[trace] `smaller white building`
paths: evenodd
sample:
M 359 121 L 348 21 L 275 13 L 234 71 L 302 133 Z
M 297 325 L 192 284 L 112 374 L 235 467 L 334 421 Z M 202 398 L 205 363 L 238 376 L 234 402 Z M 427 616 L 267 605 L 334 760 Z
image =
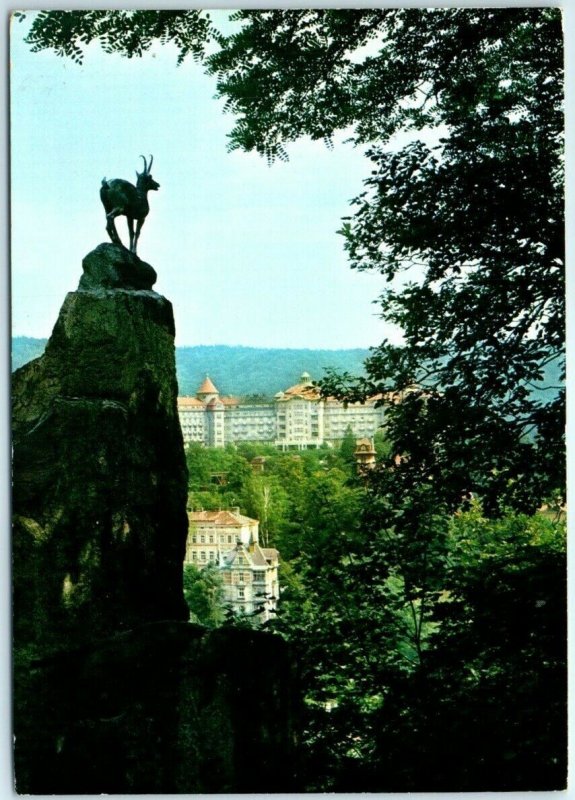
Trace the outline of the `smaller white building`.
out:
M 247 547 L 239 541 L 233 550 L 223 554 L 220 566 L 223 575 L 224 601 L 237 613 L 248 616 L 257 615 L 261 622 L 267 621 L 276 609 L 279 593 L 277 570 L 278 566 L 278 551 L 272 548 L 261 548 L 256 542 Z
M 257 617 L 260 622 L 266 622 L 274 612 L 279 598 L 278 569 L 279 559 L 277 549 L 259 547 L 259 521 L 240 514 L 238 507 L 230 510 L 188 512 L 189 528 L 186 549 L 185 562 L 202 568 L 211 563 L 217 566 L 222 574 L 225 604 L 237 613 Z

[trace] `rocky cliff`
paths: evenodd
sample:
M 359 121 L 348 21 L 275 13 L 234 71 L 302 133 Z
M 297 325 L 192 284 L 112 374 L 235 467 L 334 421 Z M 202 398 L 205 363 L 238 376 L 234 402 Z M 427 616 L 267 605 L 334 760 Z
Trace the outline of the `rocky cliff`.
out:
M 13 374 L 13 535 L 15 735 L 16 786 L 20 793 L 146 793 L 290 790 L 293 772 L 290 669 L 284 644 L 276 637 L 239 630 L 208 631 L 188 624 L 182 585 L 182 569 L 187 531 L 187 468 L 177 413 L 173 314 L 170 303 L 152 290 L 156 272 L 122 247 L 104 243 L 84 259 L 79 291 L 68 293 L 43 356 Z
M 174 324 L 171 303 L 150 289 L 108 288 L 116 259 L 125 262 L 131 254 L 114 245 L 103 245 L 84 259 L 84 274 L 78 291 L 67 294 L 44 355 L 13 374 L 14 481 L 13 485 L 15 634 L 17 643 L 46 651 L 54 647 L 76 645 L 157 619 L 188 619 L 182 591 L 182 567 L 187 529 L 187 471 L 176 407 Z M 94 278 L 94 260 L 100 271 L 100 285 Z M 83 289 L 85 275 L 91 275 L 90 289 Z M 133 283 L 124 276 L 123 287 Z M 133 267 L 140 261 L 132 256 Z

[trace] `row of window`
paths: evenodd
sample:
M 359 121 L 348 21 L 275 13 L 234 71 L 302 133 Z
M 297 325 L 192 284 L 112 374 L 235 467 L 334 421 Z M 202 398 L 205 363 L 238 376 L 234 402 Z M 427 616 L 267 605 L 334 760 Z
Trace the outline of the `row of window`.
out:
M 206 551 L 201 551 L 197 554 L 195 551 L 191 551 L 190 556 L 192 562 L 198 561 L 204 563 L 209 561 L 214 562 L 216 561 L 216 555 L 215 551 L 211 551 L 206 554 Z
M 215 534 L 208 534 L 210 535 L 202 534 L 191 534 L 191 542 L 195 544 L 196 543 L 204 544 L 207 543 L 212 544 L 216 543 L 216 538 Z M 219 534 L 219 543 L 224 544 L 226 543 L 231 544 L 233 543 L 235 537 L 231 534 Z

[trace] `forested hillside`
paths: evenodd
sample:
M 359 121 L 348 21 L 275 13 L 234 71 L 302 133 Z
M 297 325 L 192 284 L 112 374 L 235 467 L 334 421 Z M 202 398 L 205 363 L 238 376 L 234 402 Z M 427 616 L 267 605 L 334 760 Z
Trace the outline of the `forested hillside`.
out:
M 270 396 L 296 383 L 302 372 L 306 371 L 316 380 L 324 377 L 324 373 L 327 368 L 361 377 L 365 372 L 364 363 L 369 354 L 368 350 L 358 349 L 330 350 L 253 348 L 238 346 L 214 345 L 214 346 L 176 347 L 176 363 L 180 395 L 194 395 L 207 373 L 222 394 L 245 396 L 250 395 L 261 395 Z M 43 353 L 47 340 L 27 337 L 13 337 L 12 342 L 12 369 L 14 370 Z M 557 360 L 545 366 L 543 379 L 531 387 L 531 391 L 542 394 L 546 397 L 554 396 L 563 383 L 561 376 L 561 365 Z
M 332 368 L 359 376 L 364 373 L 363 363 L 368 354 L 367 350 L 360 349 L 338 350 L 288 349 L 256 348 L 236 346 L 217 345 L 211 346 L 176 347 L 176 363 L 180 395 L 194 395 L 207 373 L 221 393 L 240 396 L 253 394 L 272 395 L 296 383 L 304 370 L 316 379 L 323 378 L 326 368 Z M 14 337 L 12 341 L 12 368 L 16 369 L 42 354 L 47 340 L 24 337 Z
M 186 395 L 194 394 L 207 373 L 222 394 L 242 395 L 255 394 L 272 395 L 298 382 L 300 376 L 305 370 L 315 379 L 322 378 L 327 367 L 360 375 L 364 374 L 363 363 L 369 352 L 361 349 L 341 350 L 286 349 L 273 349 L 218 345 L 212 346 L 183 347 L 176 349 L 176 362 L 180 393 Z
M 40 339 L 28 337 L 13 337 L 11 345 L 12 372 L 30 361 L 40 356 L 44 351 L 48 339 Z

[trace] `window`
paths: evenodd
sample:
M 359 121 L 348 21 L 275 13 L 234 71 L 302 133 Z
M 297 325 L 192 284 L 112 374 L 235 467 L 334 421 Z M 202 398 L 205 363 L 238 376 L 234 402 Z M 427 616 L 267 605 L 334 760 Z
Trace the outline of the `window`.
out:
M 203 535 L 200 535 L 200 541 L 201 543 L 205 543 L 205 535 L 201 534 Z
M 245 589 L 243 586 L 238 588 L 238 596 L 240 599 L 244 599 L 245 597 Z
M 244 573 L 242 572 L 240 572 L 238 576 L 238 579 L 240 583 L 244 583 Z
M 206 561 L 206 553 L 205 551 L 201 551 L 200 554 L 200 561 Z

